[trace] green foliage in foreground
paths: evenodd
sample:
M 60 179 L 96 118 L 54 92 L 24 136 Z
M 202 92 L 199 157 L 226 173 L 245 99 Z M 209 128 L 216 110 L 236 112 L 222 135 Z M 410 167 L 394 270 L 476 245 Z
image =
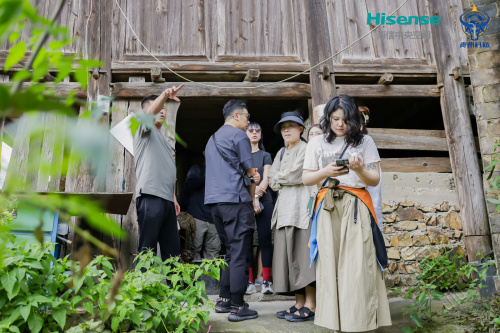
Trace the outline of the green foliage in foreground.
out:
M 0 271 L 0 332 L 55 332 L 59 331 L 72 332 L 101 331 L 105 328 L 114 332 L 132 331 L 157 332 L 197 332 L 208 319 L 211 304 L 205 292 L 205 283 L 197 279 L 202 275 L 207 275 L 218 280 L 220 276 L 220 269 L 224 267 L 224 262 L 220 259 L 204 261 L 201 265 L 182 264 L 177 257 L 163 262 L 151 252 L 141 254 L 136 258 L 137 264 L 136 270 L 124 272 L 117 271 L 109 258 L 102 256 L 95 257 L 81 272 L 79 263 L 70 261 L 66 258 L 57 260 L 50 253 L 53 245 L 49 244 L 42 245 L 21 243 L 7 247 L 3 267 Z M 76 308 L 82 306 L 94 319 L 85 321 L 79 318 Z M 78 319 L 75 326 L 69 327 L 70 317 Z M 145 273 L 140 272 L 141 267 L 146 269 Z M 167 279 L 172 286 L 165 284 Z
M 417 332 L 427 322 L 432 321 L 432 316 L 439 316 L 448 315 L 454 311 L 444 310 L 441 314 L 432 310 L 432 301 L 441 301 L 445 296 L 442 292 L 449 291 L 466 291 L 465 295 L 455 295 L 451 298 L 457 303 L 452 305 L 458 307 L 466 303 L 480 300 L 479 289 L 486 287 L 480 282 L 486 282 L 487 268 L 495 263 L 488 261 L 477 266 L 466 264 L 463 255 L 455 255 L 451 256 L 449 251 L 436 258 L 424 258 L 421 263 L 420 267 L 422 271 L 418 276 L 413 286 L 408 289 L 408 293 L 402 298 L 411 300 L 414 302 L 402 308 L 408 310 L 402 315 L 409 315 L 411 320 L 417 325 L 416 329 L 406 325 L 402 330 L 405 333 Z M 402 290 L 392 289 L 393 292 L 400 294 Z M 473 272 L 478 275 L 479 279 L 474 277 Z

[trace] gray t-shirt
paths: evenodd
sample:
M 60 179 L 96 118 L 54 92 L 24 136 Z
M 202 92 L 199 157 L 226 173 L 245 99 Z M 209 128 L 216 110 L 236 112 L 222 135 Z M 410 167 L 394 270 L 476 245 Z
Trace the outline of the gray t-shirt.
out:
M 205 199 L 205 204 L 226 203 L 252 202 L 253 200 L 243 182 L 243 178 L 221 156 L 218 151 L 212 138 L 210 138 L 205 148 L 206 166 Z M 213 135 L 215 135 L 220 148 L 225 155 L 233 164 L 239 170 L 244 173 L 254 166 L 251 150 L 250 140 L 244 131 L 236 128 L 230 125 L 224 125 Z
M 147 194 L 156 196 L 172 202 L 174 202 L 174 192 L 176 180 L 176 167 L 174 158 L 172 148 L 161 131 L 155 128 L 149 130 L 144 124 L 140 124 L 135 134 L 133 142 L 133 147 L 135 160 L 136 176 L 137 180 L 136 185 L 136 198 L 143 194 Z M 168 107 L 168 113 L 172 109 Z M 179 103 L 176 103 L 178 108 Z

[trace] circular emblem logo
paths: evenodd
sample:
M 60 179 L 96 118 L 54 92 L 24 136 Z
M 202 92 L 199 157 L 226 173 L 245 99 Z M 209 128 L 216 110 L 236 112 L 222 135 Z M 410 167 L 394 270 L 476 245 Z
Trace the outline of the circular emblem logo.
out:
M 473 41 L 477 41 L 487 30 L 487 26 L 490 22 L 490 18 L 487 14 L 477 11 L 476 7 L 474 6 L 473 10 L 467 13 L 462 14 L 459 19 L 462 25 L 462 29 L 465 34 Z

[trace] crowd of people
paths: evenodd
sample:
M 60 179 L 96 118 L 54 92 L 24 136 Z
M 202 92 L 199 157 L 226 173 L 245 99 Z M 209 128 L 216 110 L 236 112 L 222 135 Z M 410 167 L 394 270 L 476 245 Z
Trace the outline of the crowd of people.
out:
M 257 318 L 258 314 L 244 300 L 244 295 L 256 292 L 255 284 L 261 284 L 261 293 L 274 293 L 295 296 L 295 305 L 276 313 L 277 317 L 292 322 L 314 321 L 316 325 L 344 332 L 364 332 L 391 325 L 391 321 L 383 274 L 387 264 L 387 255 L 381 232 L 380 157 L 374 141 L 367 133 L 369 109 L 358 106 L 354 98 L 341 94 L 330 99 L 318 124 L 312 125 L 304 139 L 306 127 L 299 111 L 285 112 L 272 130 L 283 138 L 285 145 L 273 159 L 264 146 L 261 125 L 251 120 L 247 104 L 237 100 L 228 100 L 222 111 L 225 122 L 209 139 L 204 152 L 205 163 L 194 165 L 188 172 L 184 188 L 188 195 L 186 210 L 196 219 L 196 238 L 192 246 L 196 259 L 217 257 L 223 244 L 227 266 L 221 273 L 219 298 L 215 306 L 218 313 L 229 313 L 228 319 L 233 322 Z M 140 235 L 138 251 L 160 247 L 162 259 L 181 254 L 176 218 L 180 210 L 175 193 L 176 171 L 172 149 L 162 134 L 141 124 L 134 137 L 137 181 L 136 203 Z M 160 129 L 167 112 L 176 112 L 180 104 L 176 94 L 183 85 L 165 90 L 160 96 L 149 95 L 142 102 L 143 111 L 156 115 L 155 128 Z M 257 237 L 261 253 L 255 258 L 253 253 L 254 231 Z M 257 258 L 260 268 L 256 277 L 253 269 Z

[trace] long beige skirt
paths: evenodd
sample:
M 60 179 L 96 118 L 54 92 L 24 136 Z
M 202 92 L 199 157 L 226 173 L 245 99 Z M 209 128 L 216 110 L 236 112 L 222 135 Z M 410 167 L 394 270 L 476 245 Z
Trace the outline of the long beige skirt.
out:
M 276 293 L 289 295 L 293 295 L 295 291 L 299 290 L 307 286 L 316 280 L 316 269 L 314 264 L 310 267 L 310 260 L 308 243 L 310 236 L 310 225 L 308 229 L 301 229 L 291 226 L 287 226 L 276 230 L 274 244 L 273 267 L 273 288 Z
M 354 224 L 354 205 L 356 197 L 346 192 L 341 198 L 334 198 L 334 208 L 332 212 L 321 209 L 318 215 L 317 228 L 318 257 L 316 265 L 316 298 L 317 302 L 316 309 L 315 324 L 333 330 L 339 330 L 343 332 L 361 332 L 374 330 L 381 326 L 388 326 L 392 325 L 385 285 L 380 266 L 377 262 L 375 248 L 373 241 L 369 211 L 365 204 L 358 198 L 358 221 Z

